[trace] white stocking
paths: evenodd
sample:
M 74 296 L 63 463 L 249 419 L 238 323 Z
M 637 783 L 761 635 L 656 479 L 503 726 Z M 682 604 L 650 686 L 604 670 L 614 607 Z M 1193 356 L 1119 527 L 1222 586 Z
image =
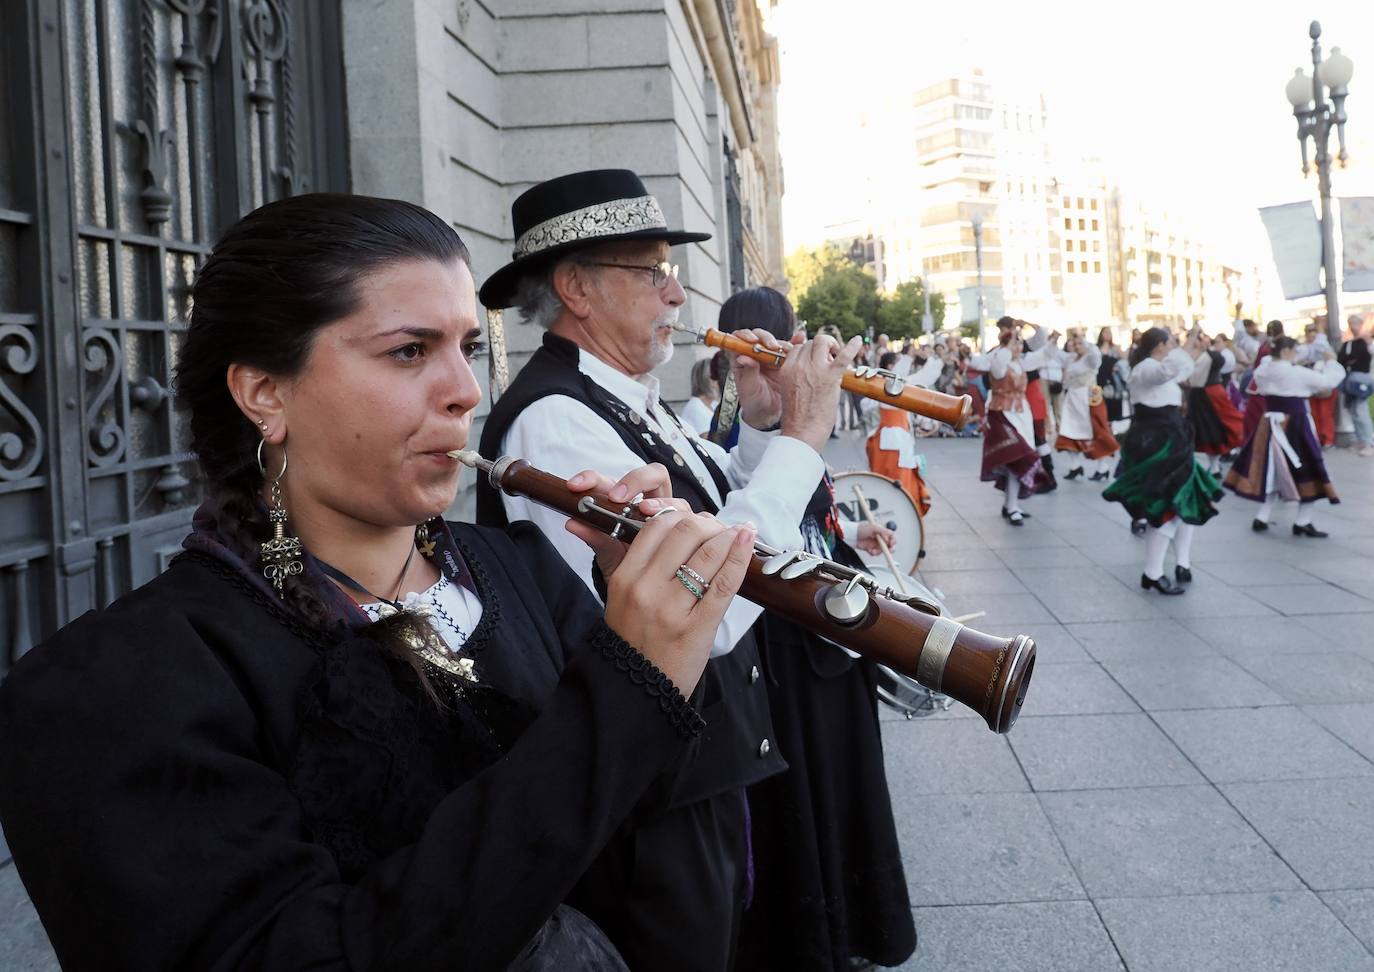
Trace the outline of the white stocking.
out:
M 1004 475 L 1005 494 L 1004 499 L 1004 509 L 1009 513 L 1019 511 L 1019 481 L 1015 473 L 1010 470 L 1005 470 Z
M 1146 533 L 1146 552 L 1144 570 L 1145 577 L 1151 580 L 1158 580 L 1164 573 L 1164 561 L 1170 541 L 1169 533 L 1149 526 Z
M 1190 555 L 1192 543 L 1196 529 L 1194 525 L 1182 522 L 1178 522 L 1173 542 L 1177 566 L 1187 569 L 1191 567 Z
M 1267 494 L 1256 515 L 1255 519 L 1268 523 L 1271 519 L 1274 503 L 1277 496 L 1277 492 L 1272 492 Z
M 1298 511 L 1295 520 L 1295 526 L 1306 526 L 1311 524 L 1313 519 L 1314 513 L 1315 501 L 1305 501 L 1299 503 Z

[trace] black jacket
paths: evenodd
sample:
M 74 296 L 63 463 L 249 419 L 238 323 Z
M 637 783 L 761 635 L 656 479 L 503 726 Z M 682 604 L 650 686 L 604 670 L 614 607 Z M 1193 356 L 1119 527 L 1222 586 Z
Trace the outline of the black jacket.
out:
M 623 822 L 686 757 L 702 724 L 694 709 L 655 668 L 605 626 L 593 598 L 537 531 L 522 525 L 503 531 L 453 524 L 485 611 L 464 652 L 475 657 L 479 684 L 464 704 L 441 708 L 423 700 L 413 674 L 361 633 L 335 640 L 310 635 L 232 569 L 205 554 L 182 555 L 163 575 L 100 612 L 89 613 L 19 660 L 0 692 L 0 816 L 19 871 L 65 969 L 501 969 L 512 963 L 549 920 Z

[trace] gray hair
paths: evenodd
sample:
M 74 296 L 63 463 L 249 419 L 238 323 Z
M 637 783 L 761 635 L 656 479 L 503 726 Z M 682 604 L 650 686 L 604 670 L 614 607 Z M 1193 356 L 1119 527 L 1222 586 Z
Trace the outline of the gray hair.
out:
M 523 323 L 537 325 L 547 331 L 563 312 L 564 305 L 554 286 L 554 276 L 559 267 L 572 262 L 591 271 L 592 265 L 586 261 L 590 258 L 578 253 L 559 260 L 544 269 L 532 271 L 519 280 L 512 306 L 517 310 Z
M 536 325 L 547 330 L 562 313 L 564 306 L 553 285 L 553 277 L 556 265 L 527 274 L 518 281 L 513 306 L 518 312 L 523 323 Z

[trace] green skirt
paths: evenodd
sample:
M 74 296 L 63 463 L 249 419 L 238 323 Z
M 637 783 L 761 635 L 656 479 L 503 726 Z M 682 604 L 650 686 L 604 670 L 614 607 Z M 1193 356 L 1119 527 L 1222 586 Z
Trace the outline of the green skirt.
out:
M 1220 482 L 1194 460 L 1191 430 L 1175 405 L 1157 408 L 1140 406 L 1135 410 L 1131 427 L 1122 440 L 1121 460 L 1117 479 L 1103 492 L 1104 500 L 1121 503 L 1133 519 L 1144 519 L 1157 528 L 1174 517 L 1193 525 L 1204 524 L 1218 513 L 1214 503 L 1224 495 Z

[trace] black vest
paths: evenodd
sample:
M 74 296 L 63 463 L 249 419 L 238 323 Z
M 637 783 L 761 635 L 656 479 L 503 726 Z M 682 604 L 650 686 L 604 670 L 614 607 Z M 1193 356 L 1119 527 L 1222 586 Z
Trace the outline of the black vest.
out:
M 673 804 L 680 806 L 756 783 L 787 768 L 775 742 L 756 638 L 750 631 L 729 654 L 709 661 L 701 682 L 702 715 L 707 724 L 697 756 L 674 790 Z M 673 495 L 687 501 L 694 511 L 717 511 L 716 504 L 678 454 L 629 407 L 578 370 L 579 348 L 571 341 L 546 333 L 541 348 L 532 356 L 493 407 L 484 424 L 479 446 L 481 454 L 490 460 L 499 457 L 501 443 L 514 420 L 530 404 L 549 395 L 563 395 L 585 405 L 608 423 L 632 452 L 647 462 L 661 462 L 669 471 Z M 508 522 L 499 492 L 482 477 L 477 478 L 477 521 L 483 525 L 504 526 Z M 724 475 L 699 445 L 689 437 L 723 497 L 730 489 Z M 596 457 L 588 456 L 588 467 L 595 467 Z M 538 465 L 538 457 L 524 457 Z

